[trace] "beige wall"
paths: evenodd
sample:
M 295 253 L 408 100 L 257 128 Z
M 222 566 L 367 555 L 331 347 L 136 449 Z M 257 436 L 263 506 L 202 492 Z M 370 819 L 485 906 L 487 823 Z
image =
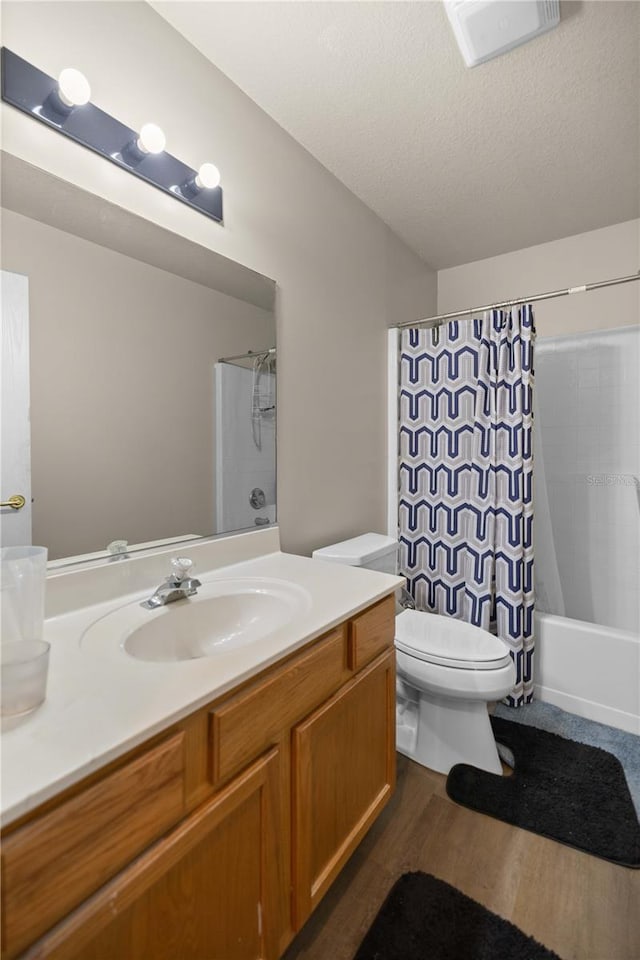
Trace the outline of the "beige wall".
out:
M 269 312 L 5 209 L 2 218 L 2 268 L 29 276 L 33 542 L 47 544 L 50 559 L 103 549 L 115 538 L 133 543 L 186 534 L 211 534 L 214 530 L 214 362 L 220 357 L 270 347 L 275 341 L 275 319 Z
M 640 220 L 635 220 L 440 271 L 438 275 L 438 312 L 443 313 L 512 298 L 531 295 L 637 273 L 640 268 Z M 551 336 L 640 323 L 640 281 L 534 304 L 538 336 Z
M 386 328 L 395 322 L 423 316 L 436 308 L 436 276 L 377 217 L 144 3 L 3 3 L 3 43 L 51 75 L 72 64 L 90 77 L 93 102 L 133 128 L 149 120 L 162 124 L 168 139 L 167 149 L 195 168 L 206 158 L 220 166 L 225 194 L 225 227 L 216 224 L 2 103 L 3 149 L 277 280 L 278 284 L 278 508 L 283 550 L 306 553 L 318 545 L 369 530 L 386 529 Z

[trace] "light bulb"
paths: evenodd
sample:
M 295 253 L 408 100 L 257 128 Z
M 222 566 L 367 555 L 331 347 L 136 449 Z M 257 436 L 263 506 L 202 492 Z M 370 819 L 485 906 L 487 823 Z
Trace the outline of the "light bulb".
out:
M 90 86 L 85 76 L 78 70 L 74 68 L 66 68 L 61 71 L 58 80 L 58 94 L 64 105 L 68 107 L 81 106 L 85 104 L 90 100 L 91 92 Z
M 165 149 L 166 139 L 162 129 L 158 126 L 152 123 L 142 125 L 137 142 L 137 146 L 142 153 L 147 154 L 159 154 Z
M 217 187 L 220 182 L 220 173 L 217 167 L 213 163 L 205 162 L 200 167 L 197 175 L 195 181 L 196 186 L 201 189 L 212 189 Z

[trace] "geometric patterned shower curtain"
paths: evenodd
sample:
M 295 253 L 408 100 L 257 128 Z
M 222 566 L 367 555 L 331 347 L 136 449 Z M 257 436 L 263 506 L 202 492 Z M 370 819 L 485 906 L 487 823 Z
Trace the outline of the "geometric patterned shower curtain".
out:
M 534 320 L 530 305 L 509 312 L 492 311 L 482 318 L 452 322 L 434 330 L 406 329 L 401 336 L 399 511 L 400 568 L 418 609 L 452 616 L 491 631 L 507 643 L 516 666 L 518 680 L 507 702 L 514 707 L 531 701 L 533 693 L 533 585 L 532 416 Z

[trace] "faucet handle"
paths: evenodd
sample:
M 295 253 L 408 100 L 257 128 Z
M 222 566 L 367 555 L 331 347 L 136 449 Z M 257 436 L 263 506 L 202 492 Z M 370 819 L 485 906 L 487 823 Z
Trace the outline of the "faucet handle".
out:
M 175 581 L 180 582 L 188 576 L 193 565 L 193 563 L 191 559 L 184 557 L 176 557 L 171 559 L 171 565 L 174 572 L 173 574 Z

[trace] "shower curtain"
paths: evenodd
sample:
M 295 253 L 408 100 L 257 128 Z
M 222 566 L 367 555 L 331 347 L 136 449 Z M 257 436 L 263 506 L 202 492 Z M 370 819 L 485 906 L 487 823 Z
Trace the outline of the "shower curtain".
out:
M 409 329 L 401 333 L 399 513 L 400 568 L 418 609 L 449 615 L 494 632 L 509 645 L 517 670 L 516 685 L 507 702 L 514 707 L 531 701 L 533 690 L 533 589 L 532 414 L 534 319 L 530 305 L 509 312 L 493 311 L 480 318 L 452 322 L 435 330 Z

